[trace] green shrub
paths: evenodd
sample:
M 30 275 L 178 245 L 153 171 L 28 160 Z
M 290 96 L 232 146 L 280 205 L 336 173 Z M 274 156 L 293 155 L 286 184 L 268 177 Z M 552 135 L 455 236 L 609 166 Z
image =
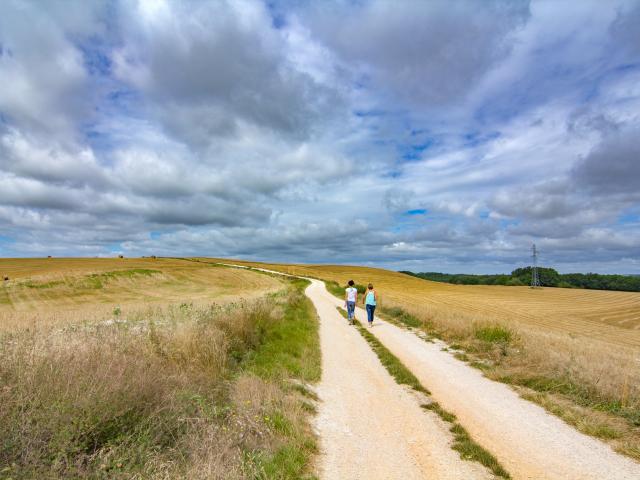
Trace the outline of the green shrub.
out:
M 487 326 L 477 327 L 475 331 L 475 337 L 480 340 L 490 343 L 510 343 L 512 339 L 513 334 L 510 330 L 502 326 L 498 325 L 491 325 Z

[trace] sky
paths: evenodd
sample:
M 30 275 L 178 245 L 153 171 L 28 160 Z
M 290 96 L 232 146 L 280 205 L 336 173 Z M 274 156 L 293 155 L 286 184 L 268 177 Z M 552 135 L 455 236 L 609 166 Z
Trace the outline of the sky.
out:
M 214 256 L 270 261 L 373 265 L 400 270 L 481 273 L 507 272 L 530 263 L 531 244 L 537 243 L 541 264 L 565 272 L 640 273 L 640 1 L 396 0 L 307 1 L 303 0 L 166 1 L 4 0 L 0 4 L 0 257 L 55 256 Z

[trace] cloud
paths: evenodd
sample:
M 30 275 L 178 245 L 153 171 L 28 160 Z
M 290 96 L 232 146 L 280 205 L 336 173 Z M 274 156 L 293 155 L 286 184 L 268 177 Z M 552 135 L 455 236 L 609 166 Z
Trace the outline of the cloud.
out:
M 259 2 L 224 2 L 160 2 L 151 9 L 148 2 L 139 2 L 136 9 L 122 9 L 126 16 L 123 29 L 124 45 L 113 55 L 116 74 L 120 79 L 133 85 L 151 99 L 151 109 L 171 132 L 189 141 L 206 142 L 207 138 L 234 133 L 242 122 L 299 139 L 308 138 L 314 121 L 331 110 L 340 99 L 337 93 L 319 83 L 304 71 L 300 71 L 287 56 L 286 38 L 272 26 L 266 6 Z
M 60 135 L 61 133 L 70 134 L 75 123 L 88 120 L 92 116 L 91 105 L 92 93 L 83 54 L 72 39 L 100 33 L 98 14 L 101 8 L 100 4 L 79 1 L 69 2 L 56 1 L 40 3 L 9 1 L 3 3 L 0 18 L 0 77 L 2 81 L 0 92 L 0 110 L 5 118 L 17 127 Z
M 509 35 L 524 24 L 529 14 L 528 1 L 493 1 L 478 3 L 469 1 L 451 2 L 412 2 L 396 3 L 377 0 L 357 3 L 344 2 L 317 4 L 304 13 L 315 33 L 338 53 L 348 68 L 355 68 L 363 82 L 388 90 L 395 97 L 411 103 L 419 102 L 431 107 L 460 102 L 477 80 L 510 51 Z
M 619 195 L 623 194 L 630 195 L 636 200 L 640 200 L 640 145 L 637 140 L 640 136 L 640 122 L 621 131 L 610 134 L 580 161 L 575 166 L 573 172 L 574 177 L 580 186 L 599 194 Z
M 89 184 L 98 185 L 107 185 L 109 181 L 90 148 L 75 145 L 71 148 L 55 143 L 50 140 L 44 141 L 38 138 L 30 139 L 21 131 L 10 128 L 0 137 L 0 169 L 18 176 L 29 178 L 53 184 L 63 184 L 76 187 Z
M 637 62 L 638 2 L 584 2 L 569 6 L 547 1 L 431 2 L 344 1 L 319 3 L 257 0 L 184 2 L 139 0 L 135 2 L 8 1 L 0 7 L 0 256 L 53 254 L 108 255 L 121 251 L 129 255 L 216 255 L 264 260 L 358 263 L 419 270 L 508 271 L 529 261 L 530 243 L 536 241 L 549 263 L 561 269 L 640 272 L 637 247 L 640 234 L 636 137 L 640 132 L 640 66 Z

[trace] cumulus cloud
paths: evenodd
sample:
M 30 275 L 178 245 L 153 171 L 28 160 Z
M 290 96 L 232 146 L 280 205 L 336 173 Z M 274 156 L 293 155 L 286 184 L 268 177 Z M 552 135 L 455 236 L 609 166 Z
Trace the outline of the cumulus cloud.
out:
M 530 243 L 536 240 L 547 262 L 563 270 L 640 271 L 637 259 L 640 233 L 637 136 L 640 132 L 640 66 L 636 63 L 639 2 L 584 2 L 569 6 L 547 1 L 432 2 L 344 1 L 315 3 L 253 0 L 85 2 L 9 0 L 0 7 L 0 255 L 76 255 L 145 254 L 238 256 L 263 260 L 358 263 L 419 270 L 506 271 L 527 262 Z
M 577 182 L 587 189 L 603 194 L 631 194 L 635 200 L 640 199 L 640 145 L 638 141 L 640 137 L 640 122 L 624 130 L 607 135 L 603 141 L 597 145 L 580 161 L 575 165 L 573 174 Z
M 89 184 L 98 185 L 104 185 L 110 183 L 91 149 L 81 145 L 75 145 L 71 147 L 61 145 L 50 139 L 44 140 L 40 138 L 29 138 L 21 131 L 9 128 L 0 138 L 0 167 L 4 172 L 53 184 L 63 184 L 71 186 L 80 186 Z
M 313 124 L 321 115 L 330 113 L 340 99 L 336 93 L 318 82 L 304 71 L 300 71 L 287 55 L 287 40 L 273 25 L 265 4 L 250 1 L 224 2 L 159 2 L 151 7 L 151 2 L 140 2 L 126 14 L 123 31 L 124 45 L 114 53 L 115 71 L 119 78 L 134 85 L 153 100 L 151 108 L 172 132 L 191 141 L 202 142 L 213 136 L 232 134 L 243 122 L 297 138 L 305 138 L 310 135 Z
M 413 103 L 418 101 L 431 107 L 458 102 L 493 65 L 507 54 L 510 48 L 509 35 L 524 24 L 529 14 L 528 1 L 508 1 L 496 0 L 480 3 L 470 1 L 448 2 L 412 2 L 396 3 L 383 0 L 353 3 L 345 2 L 316 4 L 311 10 L 303 13 L 319 36 L 336 51 L 348 66 L 357 70 L 364 83 L 370 82 L 380 88 L 389 89 L 392 95 Z
M 2 81 L 0 92 L 0 110 L 4 118 L 18 127 L 32 131 L 70 134 L 76 123 L 88 120 L 91 115 L 91 87 L 85 66 L 83 52 L 73 40 L 101 33 L 98 18 L 101 7 L 97 2 L 90 6 L 88 2 L 20 2 L 11 0 L 3 3 L 0 18 L 0 77 Z

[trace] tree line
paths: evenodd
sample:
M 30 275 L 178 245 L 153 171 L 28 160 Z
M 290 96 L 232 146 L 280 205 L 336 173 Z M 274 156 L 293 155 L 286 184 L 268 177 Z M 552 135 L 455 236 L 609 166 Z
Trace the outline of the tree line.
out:
M 541 286 L 546 287 L 575 288 L 624 291 L 640 292 L 640 276 L 587 273 L 575 273 L 561 274 L 552 268 L 538 267 L 538 274 Z M 531 284 L 532 266 L 515 269 L 509 274 L 480 275 L 466 274 L 449 274 L 437 272 L 424 272 L 416 273 L 409 271 L 401 271 L 401 273 L 428 280 L 455 284 L 474 285 L 489 285 L 526 286 Z

